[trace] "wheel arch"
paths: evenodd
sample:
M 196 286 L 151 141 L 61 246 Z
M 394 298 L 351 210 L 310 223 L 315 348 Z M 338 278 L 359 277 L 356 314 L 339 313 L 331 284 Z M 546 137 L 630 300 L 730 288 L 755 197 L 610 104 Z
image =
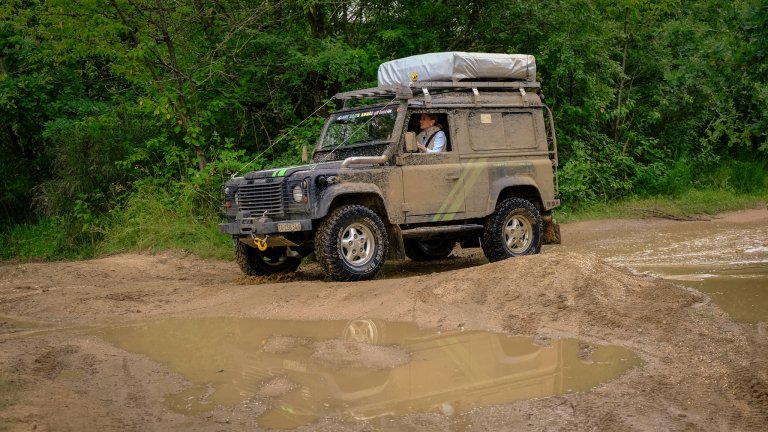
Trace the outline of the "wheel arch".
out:
M 540 191 L 538 186 L 533 179 L 523 177 L 507 178 L 492 185 L 490 193 L 490 197 L 495 197 L 495 200 L 489 200 L 489 207 L 486 212 L 489 214 L 493 213 L 497 205 L 505 199 L 516 197 L 525 199 L 530 202 L 540 211 L 544 210 Z
M 334 209 L 344 205 L 350 205 L 355 204 L 364 206 L 370 209 L 379 215 L 383 221 L 388 221 L 388 214 L 384 200 L 382 191 L 376 185 L 366 184 L 355 184 L 351 185 L 342 185 L 330 187 L 324 194 L 317 208 L 316 217 L 321 218 L 326 216 Z

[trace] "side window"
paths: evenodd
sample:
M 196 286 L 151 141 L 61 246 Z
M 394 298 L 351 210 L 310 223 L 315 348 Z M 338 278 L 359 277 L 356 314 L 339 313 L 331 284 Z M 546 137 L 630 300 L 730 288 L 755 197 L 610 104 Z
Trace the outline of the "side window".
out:
M 536 148 L 537 142 L 535 134 L 534 119 L 533 114 L 529 112 L 513 112 L 509 113 L 495 112 L 474 112 L 469 114 L 469 130 L 471 146 L 475 150 L 480 151 L 522 149 L 531 149 Z
M 427 114 L 435 116 L 436 120 L 435 124 L 440 126 L 440 129 L 443 133 L 445 137 L 445 146 L 441 152 L 448 152 L 452 151 L 450 131 L 449 117 L 447 113 L 423 111 L 424 112 L 412 112 L 409 117 L 407 131 L 416 133 L 418 135 L 422 130 L 420 121 L 422 114 Z

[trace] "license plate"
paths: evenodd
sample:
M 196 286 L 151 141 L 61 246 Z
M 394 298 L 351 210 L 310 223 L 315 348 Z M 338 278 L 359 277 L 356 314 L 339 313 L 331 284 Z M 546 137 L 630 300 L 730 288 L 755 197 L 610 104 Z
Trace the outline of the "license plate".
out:
M 297 223 L 279 223 L 277 224 L 278 232 L 288 232 L 301 231 L 301 224 L 296 222 Z

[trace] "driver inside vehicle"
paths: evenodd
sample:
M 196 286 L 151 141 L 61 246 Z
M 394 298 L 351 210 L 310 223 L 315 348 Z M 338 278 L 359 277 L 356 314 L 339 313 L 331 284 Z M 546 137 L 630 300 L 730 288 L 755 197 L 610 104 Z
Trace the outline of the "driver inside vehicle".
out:
M 443 151 L 446 146 L 446 136 L 437 120 L 438 120 L 437 115 L 428 113 L 422 113 L 420 117 L 419 124 L 421 131 L 416 138 L 418 150 L 423 153 L 438 153 Z

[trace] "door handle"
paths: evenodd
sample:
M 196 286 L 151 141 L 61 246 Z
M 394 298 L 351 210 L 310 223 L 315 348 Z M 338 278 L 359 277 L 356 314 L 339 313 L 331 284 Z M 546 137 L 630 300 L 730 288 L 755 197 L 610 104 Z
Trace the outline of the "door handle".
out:
M 460 174 L 456 173 L 457 174 L 449 174 L 444 177 L 448 180 L 457 180 L 460 178 Z

